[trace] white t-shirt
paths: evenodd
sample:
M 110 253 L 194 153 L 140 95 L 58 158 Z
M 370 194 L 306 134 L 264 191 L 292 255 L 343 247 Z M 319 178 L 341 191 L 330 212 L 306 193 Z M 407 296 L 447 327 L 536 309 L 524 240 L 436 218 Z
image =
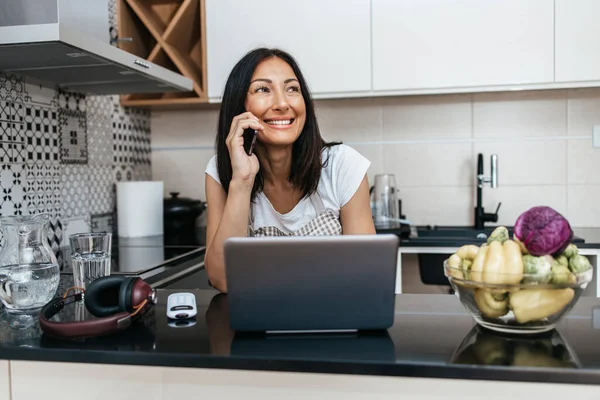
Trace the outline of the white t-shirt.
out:
M 324 150 L 321 155 L 323 161 L 329 157 L 327 165 L 323 169 L 317 191 L 326 209 L 332 211 L 339 217 L 340 209 L 353 197 L 366 173 L 370 165 L 370 161 L 348 145 L 340 144 Z M 258 192 L 253 205 L 252 203 L 254 220 L 253 229 L 270 226 L 276 227 L 287 234 L 297 231 L 317 216 L 317 211 L 310 198 L 305 196 L 289 213 L 282 214 L 276 211 L 264 193 Z M 216 154 L 210 160 L 205 171 L 208 174 L 220 183 L 216 161 Z

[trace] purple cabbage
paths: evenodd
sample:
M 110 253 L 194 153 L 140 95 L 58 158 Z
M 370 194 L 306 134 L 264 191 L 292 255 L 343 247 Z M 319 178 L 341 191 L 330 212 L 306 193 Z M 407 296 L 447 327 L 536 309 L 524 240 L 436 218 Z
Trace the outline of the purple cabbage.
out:
M 537 206 L 531 208 L 519 216 L 514 227 L 514 235 L 525 247 L 531 255 L 538 256 L 559 254 L 563 252 L 570 243 L 573 237 L 573 232 L 567 219 L 555 210 L 547 206 Z

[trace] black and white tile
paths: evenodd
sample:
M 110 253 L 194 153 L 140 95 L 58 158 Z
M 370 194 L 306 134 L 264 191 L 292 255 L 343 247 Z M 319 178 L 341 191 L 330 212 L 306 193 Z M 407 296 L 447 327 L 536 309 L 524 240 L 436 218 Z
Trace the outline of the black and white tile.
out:
M 13 145 L 12 143 L 6 142 L 1 142 L 0 140 L 0 164 L 3 164 L 11 162 L 12 157 Z M 0 129 L 1 131 L 1 126 Z
M 122 165 L 120 166 L 116 165 L 118 166 L 113 166 L 113 176 L 114 182 L 129 181 L 135 181 L 134 177 L 133 168 L 130 166 Z
M 63 225 L 66 219 L 82 217 L 83 218 L 89 218 L 90 213 L 89 206 L 90 193 L 89 188 L 89 171 L 87 166 L 77 165 L 62 165 L 61 170 L 61 181 L 62 185 L 61 189 L 62 197 L 62 206 Z
M 14 164 L 2 164 L 0 167 L 0 215 L 27 215 L 28 211 L 26 201 L 26 184 L 22 165 Z
M 55 163 L 48 163 L 44 164 L 26 164 L 25 167 L 27 188 L 26 191 L 28 212 L 31 214 L 42 213 L 48 213 L 50 217 L 56 219 L 62 215 L 62 192 L 61 169 L 60 165 Z
M 114 223 L 113 220 L 113 214 L 111 211 L 106 213 L 94 214 L 91 215 L 91 228 L 92 232 L 113 232 Z
M 9 74 L 5 72 L 0 71 L 0 99 L 5 100 L 9 100 L 13 102 L 23 102 L 24 98 L 24 84 L 23 79 L 20 75 Z
M 58 264 L 62 265 L 64 258 L 61 248 L 63 244 L 63 228 L 62 223 L 59 217 L 51 217 L 50 219 L 49 226 L 47 232 L 48 242 L 52 249 L 58 260 Z
M 89 210 L 91 214 L 101 214 L 109 212 L 113 209 L 114 205 L 113 186 L 114 186 L 112 166 L 90 166 L 89 169 L 90 173 L 89 180 Z
M 88 165 L 111 166 L 113 163 L 113 143 L 110 116 L 98 114 L 90 114 L 88 111 L 87 120 L 88 161 Z
M 55 108 L 44 107 L 36 105 L 26 105 L 24 108 L 23 122 L 14 124 L 13 131 L 17 132 L 14 138 L 13 162 L 30 164 L 37 163 L 52 163 L 56 164 L 60 162 L 60 151 L 58 116 L 58 112 Z
M 59 108 L 72 111 L 76 111 L 86 113 L 86 95 L 79 93 L 75 93 L 60 91 L 56 92 L 56 102 Z
M 12 107 L 12 103 L 7 100 L 0 100 L 0 121 L 5 121 L 9 122 L 11 121 Z
M 136 181 L 148 181 L 152 180 L 152 169 L 150 165 L 138 165 L 133 167 L 133 180 Z
M 114 163 L 118 165 L 150 165 L 151 140 L 150 139 L 150 115 L 149 111 L 141 109 L 124 109 L 115 103 L 112 118 L 113 127 L 114 159 Z
M 12 155 L 12 152 L 7 144 L 12 141 L 11 119 L 12 107 L 12 103 L 8 100 L 3 100 L 0 96 L 0 162 L 5 163 L 9 162 Z
M 100 115 L 105 116 L 111 119 L 114 108 L 114 101 L 113 96 L 108 95 L 94 96 L 90 95 L 86 97 L 86 111 L 87 115 Z
M 109 13 L 109 26 L 116 29 L 117 27 L 117 11 L 116 0 L 110 0 L 108 1 Z
M 87 132 L 86 116 L 85 112 L 66 108 L 60 108 L 58 112 L 59 122 L 60 148 L 60 161 L 64 164 L 88 164 L 88 159 Z

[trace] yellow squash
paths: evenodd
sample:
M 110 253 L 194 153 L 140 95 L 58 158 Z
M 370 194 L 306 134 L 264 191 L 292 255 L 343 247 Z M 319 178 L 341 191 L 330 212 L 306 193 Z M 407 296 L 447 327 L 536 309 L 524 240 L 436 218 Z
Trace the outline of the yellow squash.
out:
M 532 321 L 541 320 L 561 311 L 574 299 L 574 289 L 568 288 L 563 289 L 530 289 L 514 292 L 509 295 L 509 305 L 515 316 L 517 322 L 524 323 Z
M 491 318 L 498 318 L 507 314 L 509 310 L 509 302 L 507 293 L 493 293 L 485 289 L 474 289 L 474 299 L 480 312 L 486 317 Z
M 451 267 L 448 271 L 451 276 L 458 279 L 469 279 L 469 271 L 474 260 L 479 251 L 479 247 L 475 245 L 462 245 L 448 260 L 448 266 Z
M 482 245 L 471 266 L 471 281 L 493 284 L 515 284 L 520 282 L 523 277 L 523 264 L 521 252 L 519 245 L 514 240 L 506 240 L 502 243 L 501 241 L 492 241 L 488 244 Z

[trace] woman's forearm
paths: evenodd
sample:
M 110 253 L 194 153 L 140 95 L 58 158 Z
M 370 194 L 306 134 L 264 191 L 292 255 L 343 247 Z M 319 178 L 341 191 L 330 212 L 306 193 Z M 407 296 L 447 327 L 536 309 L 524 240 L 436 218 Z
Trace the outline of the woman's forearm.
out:
M 207 271 L 208 277 L 212 285 L 221 292 L 227 292 L 227 286 L 224 262 L 224 253 L 223 246 L 226 239 L 232 237 L 246 237 L 248 233 L 248 227 L 250 204 L 252 185 L 245 182 L 239 182 L 232 180 L 230 184 L 226 202 L 221 219 L 213 239 L 207 249 L 205 255 L 205 267 Z

